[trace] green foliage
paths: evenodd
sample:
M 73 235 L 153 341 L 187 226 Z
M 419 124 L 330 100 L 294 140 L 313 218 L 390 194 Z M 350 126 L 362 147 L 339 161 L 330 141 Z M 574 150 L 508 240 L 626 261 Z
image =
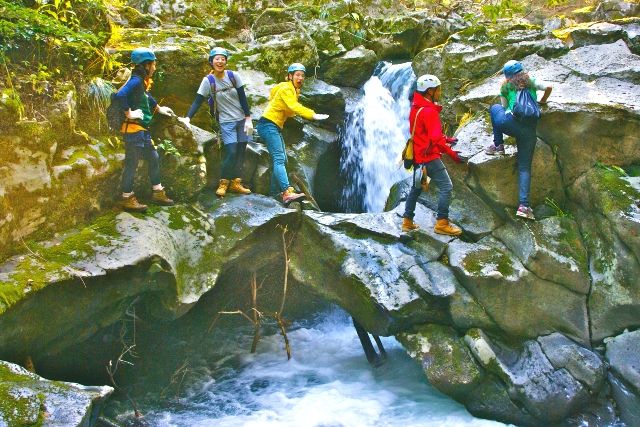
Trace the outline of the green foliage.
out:
M 501 0 L 499 1 L 493 1 L 486 4 L 482 6 L 482 11 L 485 17 L 495 22 L 498 18 L 505 18 L 512 17 L 516 13 L 522 12 L 523 8 L 519 3 L 513 0 Z
M 158 143 L 156 143 L 157 148 L 163 151 L 165 155 L 172 155 L 177 157 L 181 157 L 180 153 L 171 140 L 167 139 L 163 139 Z
M 555 200 L 549 197 L 545 197 L 545 204 L 549 207 L 553 209 L 555 213 L 555 216 L 563 218 L 573 218 L 572 214 L 568 212 L 565 212 L 558 204 Z
M 51 1 L 47 0 L 39 0 L 40 5 L 37 10 L 41 13 L 48 15 L 60 22 L 65 24 L 74 31 L 80 30 L 80 22 L 77 14 L 74 10 L 74 6 L 83 3 L 87 3 L 87 0 L 55 0 Z

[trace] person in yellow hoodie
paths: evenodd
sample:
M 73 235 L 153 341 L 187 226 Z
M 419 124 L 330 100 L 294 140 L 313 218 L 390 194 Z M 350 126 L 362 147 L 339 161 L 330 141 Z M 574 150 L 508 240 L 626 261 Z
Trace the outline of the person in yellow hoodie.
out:
M 281 193 L 282 201 L 285 206 L 294 201 L 301 201 L 306 195 L 295 192 L 294 188 L 290 186 L 286 169 L 286 153 L 284 141 L 282 135 L 282 129 L 286 120 L 297 115 L 309 120 L 324 120 L 330 116 L 323 114 L 319 114 L 300 104 L 298 100 L 301 88 L 304 82 L 306 70 L 303 64 L 293 63 L 288 68 L 287 80 L 278 84 L 271 89 L 269 103 L 258 123 L 256 129 L 260 137 L 265 143 L 270 154 L 272 162 L 271 194 Z

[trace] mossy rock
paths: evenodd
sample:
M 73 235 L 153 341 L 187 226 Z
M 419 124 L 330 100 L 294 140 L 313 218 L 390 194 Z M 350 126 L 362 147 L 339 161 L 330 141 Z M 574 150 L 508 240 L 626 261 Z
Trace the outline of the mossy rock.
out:
M 472 395 L 475 389 L 484 378 L 484 372 L 476 362 L 469 350 L 462 340 L 451 327 L 432 324 L 416 327 L 414 332 L 401 334 L 396 337 L 403 344 L 410 356 L 420 363 L 430 383 L 439 390 L 459 401 L 465 401 L 468 396 Z
M 87 387 L 77 384 L 52 381 L 47 380 L 18 366 L 4 361 L 0 361 L 0 424 L 12 426 L 45 425 L 86 426 L 93 424 L 97 418 L 104 402 L 113 391 L 112 387 L 102 386 Z

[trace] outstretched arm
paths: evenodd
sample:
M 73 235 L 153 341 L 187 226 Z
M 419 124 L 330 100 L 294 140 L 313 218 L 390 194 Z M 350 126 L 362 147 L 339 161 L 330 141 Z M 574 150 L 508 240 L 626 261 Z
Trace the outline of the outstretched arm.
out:
M 549 97 L 552 91 L 552 85 L 551 87 L 550 85 L 546 87 L 543 95 L 539 102 L 541 104 L 546 104 L 547 100 Z

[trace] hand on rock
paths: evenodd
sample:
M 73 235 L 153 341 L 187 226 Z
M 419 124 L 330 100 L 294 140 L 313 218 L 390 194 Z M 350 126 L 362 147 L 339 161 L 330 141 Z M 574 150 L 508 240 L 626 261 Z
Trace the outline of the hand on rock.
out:
M 445 137 L 446 141 L 446 143 L 450 145 L 451 146 L 455 145 L 458 141 L 459 140 L 455 137 Z
M 319 121 L 320 120 L 324 120 L 328 118 L 330 116 L 327 114 L 321 114 L 315 113 L 313 116 L 313 120 Z

